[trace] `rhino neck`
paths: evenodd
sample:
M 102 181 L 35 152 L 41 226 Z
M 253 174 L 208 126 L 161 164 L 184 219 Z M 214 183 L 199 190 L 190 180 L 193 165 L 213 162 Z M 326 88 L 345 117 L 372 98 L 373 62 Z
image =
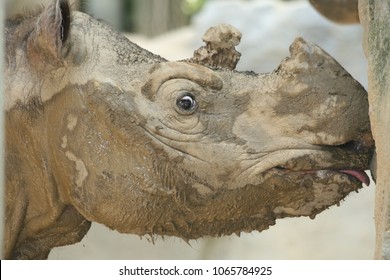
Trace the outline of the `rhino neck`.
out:
M 61 192 L 60 184 L 51 171 L 54 164 L 49 155 L 49 149 L 50 145 L 47 134 L 52 123 L 45 113 L 44 105 L 36 98 L 24 105 L 19 104 L 7 112 L 6 119 L 6 205 L 5 245 L 4 258 L 46 258 L 51 248 L 78 242 L 88 230 L 90 225 L 85 220 L 73 207 L 66 205 Z

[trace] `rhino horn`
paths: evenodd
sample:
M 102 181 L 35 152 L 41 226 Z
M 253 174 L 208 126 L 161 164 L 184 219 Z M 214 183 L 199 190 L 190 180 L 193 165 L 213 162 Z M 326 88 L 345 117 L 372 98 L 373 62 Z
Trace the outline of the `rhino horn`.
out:
M 230 70 L 234 70 L 242 54 L 235 50 L 235 46 L 239 45 L 241 38 L 241 32 L 237 29 L 231 25 L 227 24 L 221 24 L 214 27 L 209 28 L 206 32 L 202 39 L 206 45 L 201 47 L 194 52 L 193 58 L 190 59 L 190 63 L 191 62 L 206 66 L 220 68 L 225 68 Z

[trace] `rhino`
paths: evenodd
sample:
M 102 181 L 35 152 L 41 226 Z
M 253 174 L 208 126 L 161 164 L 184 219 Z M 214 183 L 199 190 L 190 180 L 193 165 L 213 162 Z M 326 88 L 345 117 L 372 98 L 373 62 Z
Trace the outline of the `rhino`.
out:
M 241 36 L 239 31 L 227 25 L 212 28 L 204 36 L 205 45 L 196 51 L 193 58 L 172 62 L 141 48 L 105 24 L 81 12 L 71 11 L 67 0 L 56 0 L 39 12 L 26 17 L 14 17 L 6 21 L 5 116 L 6 175 L 4 253 L 5 259 L 45 259 L 52 248 L 80 242 L 94 221 L 122 233 L 156 236 L 177 236 L 186 240 L 244 232 L 267 230 L 279 218 L 305 216 L 314 217 L 369 182 L 366 174 L 374 147 L 368 115 L 367 92 L 330 55 L 314 44 L 297 37 L 290 47 L 290 53 L 272 73 L 258 74 L 251 71 L 241 72 L 233 70 L 241 55 L 235 50 Z

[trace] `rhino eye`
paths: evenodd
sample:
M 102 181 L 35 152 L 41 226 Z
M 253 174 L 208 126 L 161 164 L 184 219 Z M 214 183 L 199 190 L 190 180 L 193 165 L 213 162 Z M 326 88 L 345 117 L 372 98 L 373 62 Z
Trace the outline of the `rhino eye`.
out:
M 176 104 L 181 113 L 185 113 L 189 114 L 194 112 L 197 108 L 197 102 L 195 98 L 191 93 L 186 92 L 181 95 L 180 95 L 176 101 Z

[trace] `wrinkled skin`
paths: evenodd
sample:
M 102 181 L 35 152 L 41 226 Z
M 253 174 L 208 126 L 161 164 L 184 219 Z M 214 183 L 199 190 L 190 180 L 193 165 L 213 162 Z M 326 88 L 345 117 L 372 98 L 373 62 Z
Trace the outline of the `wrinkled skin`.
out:
M 291 45 L 291 57 L 284 60 L 275 72 L 261 75 L 250 72 L 238 72 L 220 68 L 211 68 L 188 62 L 169 62 L 142 49 L 108 27 L 84 14 L 75 11 L 69 17 L 67 1 L 57 1 L 37 17 L 13 20 L 6 23 L 7 52 L 5 76 L 6 130 L 6 198 L 5 257 L 25 259 L 46 258 L 52 248 L 80 241 L 90 227 L 90 222 L 97 222 L 123 233 L 178 236 L 187 239 L 267 229 L 278 218 L 297 216 L 314 216 L 330 206 L 339 203 L 349 193 L 360 188 L 368 179 L 361 170 L 367 169 L 373 146 L 370 130 L 366 92 L 340 65 L 318 47 L 299 38 Z

